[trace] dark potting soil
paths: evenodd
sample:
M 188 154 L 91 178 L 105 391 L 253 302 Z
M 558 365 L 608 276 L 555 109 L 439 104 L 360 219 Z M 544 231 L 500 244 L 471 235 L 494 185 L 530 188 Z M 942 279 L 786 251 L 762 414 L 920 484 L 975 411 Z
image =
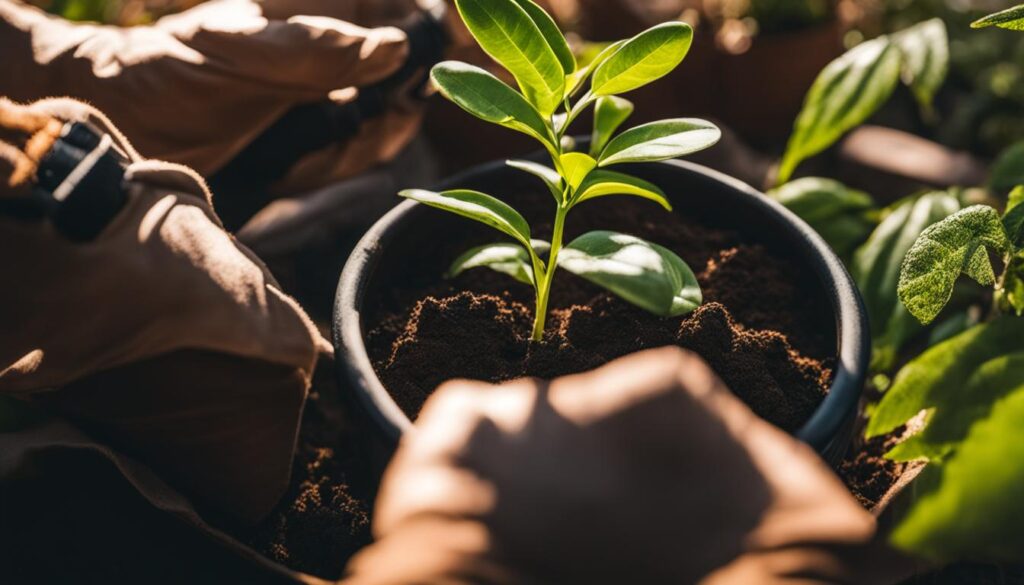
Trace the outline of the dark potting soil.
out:
M 371 541 L 368 497 L 364 488 L 355 483 L 367 480 L 366 468 L 357 451 L 351 428 L 343 420 L 339 407 L 325 396 L 312 391 L 305 407 L 289 488 L 274 511 L 244 538 L 250 546 L 265 556 L 292 569 L 329 579 L 339 579 L 348 560 Z
M 522 376 L 552 377 L 589 370 L 621 356 L 648 348 L 675 344 L 701 354 L 736 394 L 761 416 L 788 431 L 799 429 L 824 397 L 831 379 L 834 356 L 834 331 L 829 314 L 808 275 L 797 273 L 792 265 L 760 244 L 744 242 L 735 232 L 705 226 L 678 213 L 668 213 L 650 202 L 619 196 L 611 206 L 599 200 L 574 210 L 567 228 L 567 238 L 600 227 L 635 234 L 668 247 L 681 256 L 697 273 L 706 303 L 688 316 L 667 319 L 653 316 L 562 270 L 557 276 L 544 341 L 530 343 L 532 289 L 486 269 L 473 269 L 450 281 L 441 277 L 454 256 L 471 246 L 497 238 L 474 227 L 451 231 L 434 228 L 447 237 L 411 246 L 399 269 L 387 279 L 369 312 L 367 346 L 377 372 L 402 409 L 413 419 L 438 384 L 456 377 L 498 382 Z M 551 210 L 549 202 L 538 210 L 527 204 L 528 211 L 541 218 Z M 534 221 L 534 233 L 545 238 L 550 226 Z

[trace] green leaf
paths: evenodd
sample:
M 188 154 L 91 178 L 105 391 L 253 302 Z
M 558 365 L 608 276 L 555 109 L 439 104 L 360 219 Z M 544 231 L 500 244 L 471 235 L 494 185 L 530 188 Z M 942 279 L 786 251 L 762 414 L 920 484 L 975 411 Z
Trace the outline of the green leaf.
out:
M 599 66 L 625 44 L 627 40 L 622 40 L 607 45 L 591 60 L 583 67 L 567 77 L 566 82 L 566 92 L 565 97 L 567 98 L 575 94 L 593 72 Z
M 888 100 L 899 81 L 901 66 L 901 53 L 887 38 L 883 37 L 860 44 L 826 66 L 814 82 L 797 119 L 778 173 L 778 185 L 787 182 L 801 161 L 826 149 L 851 129 L 863 122 Z
M 560 159 L 565 179 L 573 191 L 577 190 L 587 176 L 597 165 L 597 161 L 588 155 L 581 153 L 572 152 L 561 155 Z
M 902 53 L 904 78 L 918 101 L 925 109 L 930 109 L 936 94 L 945 80 L 949 69 L 949 44 L 946 26 L 940 18 L 933 18 L 899 32 L 891 37 Z
M 996 301 L 1003 312 L 1016 314 L 1019 318 L 1024 312 L 1024 254 L 1018 252 L 1010 259 L 996 295 Z
M 1024 243 L 1024 206 L 1020 205 L 1024 200 L 1024 186 L 1018 186 L 1009 194 L 1007 207 L 1002 219 L 1006 233 L 1014 247 L 1021 247 Z
M 410 189 L 399 192 L 400 196 L 480 222 L 511 236 L 525 246 L 530 246 L 530 229 L 525 219 L 509 205 L 489 195 L 475 191 L 462 189 L 445 191 L 440 193 L 418 189 Z
M 977 421 L 947 460 L 927 466 L 911 486 L 914 502 L 890 534 L 890 541 L 899 549 L 940 562 L 967 558 L 1006 563 L 1020 562 L 1024 557 L 1024 499 L 1019 496 L 1024 481 L 1024 444 L 1020 434 L 1024 424 L 1024 387 L 1018 374 L 1012 392 L 993 406 L 988 416 Z M 1016 366 L 1019 371 L 1024 365 L 1019 360 Z
M 1001 195 L 1010 191 L 1019 185 L 1024 184 L 1024 140 L 1014 144 L 1003 150 L 992 165 L 988 184 L 989 188 L 997 194 Z
M 594 231 L 583 235 L 571 242 L 558 256 L 558 266 L 608 290 L 624 300 L 660 316 L 678 316 L 691 312 L 702 303 L 702 295 L 695 276 L 687 264 L 674 253 L 666 248 L 629 235 L 607 231 Z
M 565 86 L 565 73 L 562 64 L 537 25 L 527 12 L 514 0 L 456 0 L 456 6 L 470 32 L 486 53 L 507 69 L 515 78 L 528 101 L 536 107 L 543 116 L 550 116 L 561 104 Z
M 925 324 L 933 320 L 949 299 L 957 278 L 962 272 L 983 285 L 994 285 L 995 277 L 988 256 L 987 248 L 1000 253 L 1007 251 L 1010 245 L 997 212 L 992 207 L 976 205 L 962 210 L 925 230 L 911 248 L 902 266 L 898 287 L 899 298 L 912 314 Z
M 536 25 L 561 64 L 565 75 L 569 75 L 575 72 L 577 67 L 576 60 L 564 36 L 550 15 L 542 8 L 531 0 L 514 0 L 528 14 Z
M 478 67 L 457 61 L 446 61 L 435 66 L 431 73 L 432 80 L 444 96 L 471 114 L 486 121 L 525 133 L 547 145 L 551 145 L 552 141 L 546 125 L 540 115 L 520 94 L 488 72 Z
M 511 167 L 531 174 L 541 179 L 548 188 L 557 203 L 561 203 L 563 198 L 562 187 L 562 178 L 556 170 L 541 164 L 523 160 L 509 160 L 505 163 Z
M 464 253 L 455 260 L 450 267 L 446 276 L 452 279 L 470 268 L 486 267 L 498 272 L 506 274 L 525 284 L 533 285 L 533 268 L 531 256 L 522 245 L 506 242 L 483 245 L 473 248 Z M 535 244 L 548 245 L 540 240 L 534 240 Z
M 603 167 L 615 164 L 634 162 L 647 162 L 665 160 L 689 154 L 709 147 L 717 143 L 721 136 L 721 131 L 712 123 L 697 119 L 669 119 L 646 124 L 629 129 L 613 139 L 604 149 L 599 158 L 599 166 Z
M 609 195 L 632 195 L 645 198 L 656 202 L 670 212 L 672 208 L 663 190 L 651 183 L 622 173 L 600 169 L 591 172 L 577 191 L 577 195 L 572 203 L 573 206 L 588 200 Z
M 875 224 L 868 215 L 875 208 L 872 198 L 866 193 L 849 188 L 835 180 L 813 177 L 808 177 L 792 181 L 769 192 L 768 195 L 798 215 L 820 234 L 839 255 L 845 257 L 852 251 L 854 246 L 864 241 L 871 232 Z
M 982 28 L 995 26 L 1006 29 L 1019 31 L 1024 30 L 1024 5 L 1020 5 L 986 16 L 970 24 L 972 28 Z
M 862 294 L 875 338 L 876 351 L 885 351 L 892 354 L 922 328 L 899 301 L 897 290 L 901 268 L 907 254 L 925 229 L 958 211 L 961 205 L 956 197 L 946 192 L 932 192 L 904 199 L 891 206 L 866 242 L 855 252 L 851 265 L 851 273 Z M 879 368 L 888 369 L 890 364 L 880 363 Z
M 631 91 L 662 77 L 677 67 L 685 57 L 692 43 L 693 31 L 689 25 L 681 22 L 670 22 L 655 26 L 637 35 L 625 43 L 594 71 L 591 93 L 598 96 L 621 94 Z
M 590 149 L 590 155 L 596 158 L 611 139 L 614 133 L 631 114 L 634 110 L 634 105 L 628 100 L 615 96 L 606 96 L 598 99 L 595 107 L 594 124 Z

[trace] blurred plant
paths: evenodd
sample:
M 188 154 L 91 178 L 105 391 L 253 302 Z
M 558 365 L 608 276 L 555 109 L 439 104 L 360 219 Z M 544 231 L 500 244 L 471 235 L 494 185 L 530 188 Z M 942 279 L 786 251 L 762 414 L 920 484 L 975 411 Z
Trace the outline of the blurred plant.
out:
M 1019 5 L 1014 7 L 992 14 L 977 20 L 971 24 L 972 28 L 984 28 L 994 26 L 1007 29 L 1020 31 L 1024 30 L 1024 5 Z
M 864 122 L 888 100 L 901 79 L 910 87 L 926 115 L 931 112 L 933 99 L 946 76 L 949 56 L 946 29 L 941 20 L 933 19 L 913 26 L 898 33 L 877 38 L 858 45 L 825 67 L 813 84 L 797 119 L 778 171 L 777 184 L 781 185 L 788 181 L 802 161 L 828 148 L 849 131 Z
M 835 180 L 815 177 L 797 179 L 768 192 L 768 195 L 798 215 L 820 234 L 841 258 L 848 259 L 856 246 L 862 243 L 872 231 L 877 222 L 878 212 L 870 195 L 847 187 Z
M 49 12 L 74 21 L 90 21 L 121 26 L 131 26 L 149 24 L 166 15 L 180 12 L 199 4 L 203 0 L 30 0 L 31 3 Z

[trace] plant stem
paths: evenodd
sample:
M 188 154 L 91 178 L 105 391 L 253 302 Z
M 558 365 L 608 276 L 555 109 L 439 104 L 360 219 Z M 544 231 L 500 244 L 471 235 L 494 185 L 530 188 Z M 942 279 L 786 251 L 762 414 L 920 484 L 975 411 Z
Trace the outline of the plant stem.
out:
M 549 255 L 545 272 L 537 283 L 537 293 L 534 324 L 531 339 L 538 342 L 542 339 L 545 327 L 547 309 L 551 286 L 557 266 L 557 258 L 562 244 L 565 220 L 568 210 L 568 202 L 564 202 L 557 207 Z

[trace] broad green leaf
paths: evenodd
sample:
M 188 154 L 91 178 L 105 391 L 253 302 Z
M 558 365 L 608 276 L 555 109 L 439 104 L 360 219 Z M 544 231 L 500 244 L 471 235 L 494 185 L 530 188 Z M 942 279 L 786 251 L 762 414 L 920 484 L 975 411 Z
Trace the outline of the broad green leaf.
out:
M 556 170 L 541 164 L 523 160 L 509 160 L 505 163 L 511 167 L 531 174 L 541 179 L 548 188 L 557 203 L 561 203 L 563 198 L 562 187 L 562 178 Z
M 1020 205 L 1024 200 L 1024 186 L 1018 186 L 1009 194 L 1006 210 L 1002 218 L 1003 225 L 1007 235 L 1014 246 L 1020 248 L 1024 243 L 1024 206 Z
M 851 266 L 851 273 L 862 294 L 871 324 L 876 352 L 886 352 L 891 359 L 880 359 L 877 367 L 884 370 L 889 368 L 895 356 L 895 351 L 921 330 L 921 326 L 899 301 L 897 290 L 901 268 L 907 254 L 924 230 L 958 211 L 961 207 L 958 198 L 946 192 L 932 192 L 899 201 L 888 209 L 884 217 L 865 243 L 855 252 Z
M 628 100 L 615 96 L 606 96 L 598 99 L 595 106 L 594 121 L 590 150 L 590 155 L 596 158 L 611 139 L 614 133 L 631 114 L 634 110 L 634 105 Z
M 552 140 L 546 125 L 540 115 L 520 94 L 488 72 L 478 67 L 457 61 L 446 61 L 435 66 L 431 73 L 432 80 L 444 96 L 471 114 L 486 121 L 525 133 L 550 146 Z
M 996 293 L 996 300 L 1000 309 L 1004 312 L 1016 314 L 1019 318 L 1024 312 L 1024 253 L 1017 253 L 1011 259 L 1007 266 L 999 288 Z
M 933 320 L 949 299 L 956 279 L 962 272 L 983 285 L 994 285 L 995 277 L 988 256 L 988 249 L 998 252 L 1004 252 L 1011 248 L 998 214 L 993 208 L 982 205 L 975 205 L 962 210 L 925 230 L 911 248 L 902 266 L 898 288 L 899 297 L 911 314 L 926 324 Z
M 976 393 L 968 390 L 972 380 L 992 380 L 991 374 L 997 373 L 990 365 L 985 378 L 979 378 L 979 372 L 986 364 L 1016 354 L 1013 363 L 1017 363 L 1024 349 L 1024 323 L 1015 317 L 1002 317 L 992 322 L 982 324 L 928 349 L 901 369 L 871 416 L 866 429 L 866 437 L 888 434 L 925 410 L 934 409 L 923 431 L 911 438 L 917 443 L 916 451 L 937 457 L 947 452 L 949 443 L 963 437 L 969 424 L 980 414 L 974 405 L 987 405 L 998 392 L 1005 392 L 1012 387 L 1005 384 L 978 385 Z M 1024 383 L 1024 369 L 1018 368 L 1002 369 L 1000 375 L 1013 375 Z
M 440 193 L 418 189 L 410 189 L 399 192 L 400 196 L 414 200 L 429 206 L 451 212 L 477 221 L 500 231 L 514 238 L 525 246 L 530 246 L 530 229 L 525 219 L 511 207 L 498 199 L 480 192 L 462 189 L 445 191 Z
M 967 558 L 1010 563 L 1024 561 L 1024 500 L 1021 496 L 1021 487 L 1024 483 L 1024 441 L 1020 438 L 1024 425 L 1024 384 L 1017 375 L 1014 390 L 993 405 L 987 416 L 977 421 L 947 460 L 928 465 L 911 486 L 913 503 L 892 531 L 890 541 L 899 549 L 940 562 Z M 1024 364 L 1019 362 L 1015 365 L 1020 370 Z
M 597 165 L 597 161 L 588 155 L 581 153 L 572 152 L 561 155 L 560 159 L 565 179 L 573 191 L 577 190 L 587 176 Z
M 800 162 L 826 149 L 851 129 L 863 122 L 888 100 L 899 81 L 902 60 L 899 49 L 884 36 L 858 45 L 826 66 L 814 82 L 797 119 L 778 172 L 778 184 L 783 184 L 789 180 Z
M 1014 144 L 1002 151 L 998 157 L 992 165 L 988 185 L 990 189 L 999 195 L 1007 193 L 1019 185 L 1024 185 L 1024 140 Z
M 595 69 L 599 66 L 627 42 L 622 40 L 607 45 L 590 60 L 586 65 L 567 77 L 566 82 L 566 92 L 565 97 L 568 98 L 576 93 Z
M 875 223 L 869 216 L 874 207 L 873 199 L 866 193 L 849 188 L 835 180 L 813 177 L 808 177 L 792 181 L 769 192 L 768 195 L 795 213 L 815 229 L 841 257 L 846 257 L 854 247 L 865 240 L 871 232 Z
M 977 20 L 971 24 L 971 28 L 983 28 L 993 26 L 1007 29 L 1020 31 L 1024 30 L 1024 5 L 1019 5 L 1014 7 L 992 14 Z
M 550 116 L 561 104 L 565 86 L 565 73 L 562 64 L 537 25 L 527 12 L 514 0 L 456 0 L 456 6 L 470 32 L 484 50 L 514 76 L 527 100 L 536 107 L 543 116 Z
M 662 77 L 675 69 L 685 57 L 692 43 L 693 31 L 689 25 L 681 22 L 670 22 L 655 26 L 639 34 L 626 42 L 596 69 L 593 76 L 591 93 L 598 96 L 621 94 L 631 91 Z
M 514 0 L 531 18 L 536 25 L 558 59 L 566 76 L 575 72 L 577 67 L 576 60 L 564 36 L 550 15 L 532 0 Z
M 626 174 L 599 169 L 591 172 L 577 191 L 577 196 L 571 205 L 576 205 L 585 201 L 599 197 L 611 195 L 631 195 L 645 198 L 656 202 L 667 210 L 671 211 L 672 207 L 663 191 L 654 184 Z
M 624 300 L 660 316 L 678 316 L 691 312 L 701 304 L 702 296 L 695 275 L 682 259 L 666 248 L 629 235 L 607 231 L 594 231 L 583 235 L 571 242 L 558 256 L 558 266 L 608 290 Z
M 528 251 L 519 244 L 507 242 L 501 242 L 479 246 L 471 249 L 459 256 L 452 264 L 446 276 L 452 279 L 470 268 L 486 267 L 498 272 L 506 274 L 525 284 L 533 285 L 534 276 L 532 259 Z M 550 247 L 548 243 L 538 240 L 533 240 L 534 249 L 538 253 L 543 253 Z
M 599 159 L 599 166 L 603 167 L 615 164 L 634 162 L 647 162 L 671 159 L 705 149 L 717 143 L 721 136 L 721 132 L 718 127 L 707 121 L 696 119 L 669 119 L 646 124 L 629 129 L 616 137 L 604 148 Z
M 918 101 L 925 108 L 930 110 L 936 93 L 944 82 L 949 68 L 949 44 L 946 26 L 940 18 L 933 18 L 899 32 L 892 37 L 902 54 L 904 77 Z

